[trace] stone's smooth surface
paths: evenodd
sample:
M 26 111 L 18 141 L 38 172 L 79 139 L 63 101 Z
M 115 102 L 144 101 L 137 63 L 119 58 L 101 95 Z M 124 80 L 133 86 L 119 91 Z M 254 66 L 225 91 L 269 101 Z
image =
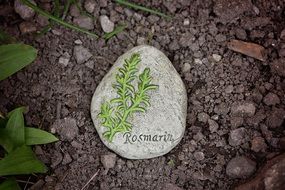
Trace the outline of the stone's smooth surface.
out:
M 103 15 L 101 16 L 100 17 L 100 23 L 102 28 L 104 32 L 109 33 L 113 31 L 114 29 L 114 23 L 107 17 L 109 16 Z
M 19 0 L 15 0 L 14 5 L 15 12 L 19 14 L 22 19 L 27 20 L 32 18 L 35 14 L 34 10 L 29 7 L 25 5 Z M 32 1 L 30 2 L 36 5 L 36 4 L 33 0 L 29 0 Z
M 92 55 L 87 48 L 85 48 L 82 46 L 75 46 L 74 49 L 74 55 L 77 62 L 78 63 L 80 64 L 86 62 L 91 56 L 92 58 Z
M 253 174 L 256 168 L 256 163 L 250 159 L 244 156 L 238 156 L 230 160 L 226 167 L 226 174 L 231 177 L 234 178 L 246 178 Z
M 118 59 L 110 70 L 103 79 L 97 88 L 93 96 L 91 106 L 91 116 L 97 131 L 103 143 L 112 150 L 123 157 L 131 159 L 144 159 L 151 158 L 163 155 L 167 153 L 177 145 L 183 137 L 186 125 L 187 101 L 187 96 L 185 87 L 179 75 L 167 57 L 160 51 L 153 47 L 143 45 L 131 49 L 120 57 Z M 132 117 L 128 120 L 132 125 L 132 132 L 123 134 L 118 132 L 114 137 L 113 142 L 108 142 L 102 135 L 107 129 L 101 125 L 101 120 L 98 116 L 100 109 L 102 103 L 111 99 L 117 97 L 117 91 L 111 86 L 116 83 L 115 78 L 119 67 L 122 67 L 125 59 L 129 59 L 133 53 L 139 53 L 141 57 L 141 61 L 138 65 L 138 73 L 141 73 L 146 67 L 150 67 L 150 76 L 151 74 L 153 84 L 159 85 L 158 89 L 148 92 L 150 96 L 150 105 L 145 113 L 134 113 Z M 133 81 L 134 87 L 138 83 L 137 78 Z

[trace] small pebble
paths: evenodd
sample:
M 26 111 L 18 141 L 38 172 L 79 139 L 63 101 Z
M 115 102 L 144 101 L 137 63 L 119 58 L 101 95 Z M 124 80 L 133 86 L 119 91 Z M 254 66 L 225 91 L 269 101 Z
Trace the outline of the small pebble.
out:
M 229 144 L 232 146 L 238 146 L 242 144 L 244 142 L 245 142 L 246 129 L 242 127 L 241 128 L 235 129 L 230 132 L 229 139 Z
M 109 33 L 113 31 L 114 29 L 114 23 L 107 17 L 109 16 L 103 15 L 101 16 L 100 17 L 100 23 L 102 28 L 105 33 Z
M 91 59 L 92 55 L 87 48 L 85 48 L 82 46 L 75 46 L 74 49 L 74 55 L 77 62 L 78 63 L 80 64 L 86 62 L 90 57 Z
M 87 12 L 92 13 L 93 13 L 96 5 L 96 2 L 93 0 L 86 0 L 84 3 L 84 7 Z
M 14 2 L 14 6 L 15 12 L 19 14 L 22 19 L 27 20 L 31 19 L 35 14 L 35 11 L 21 2 L 20 0 L 15 0 Z M 36 3 L 32 0 L 30 0 L 30 2 L 36 5 Z
M 117 157 L 116 154 L 110 153 L 111 154 L 102 155 L 101 158 L 101 162 L 103 165 L 105 169 L 110 169 L 114 167 L 116 162 Z
M 265 152 L 267 148 L 267 146 L 263 138 L 261 137 L 254 137 L 251 142 L 251 150 L 253 150 L 255 152 Z
M 256 169 L 256 163 L 250 159 L 244 156 L 238 156 L 230 160 L 226 167 L 226 174 L 231 177 L 234 178 L 246 178 L 252 175 Z
M 92 30 L 94 27 L 93 21 L 92 18 L 85 16 L 80 16 L 78 17 L 73 19 L 73 22 L 77 25 L 88 30 Z
M 23 34 L 35 32 L 37 31 L 37 29 L 34 23 L 26 21 L 22 22 L 19 26 L 19 27 L 22 34 Z
M 198 117 L 198 121 L 205 123 L 209 121 L 208 120 L 210 117 L 207 113 L 203 112 L 201 113 L 199 113 L 197 117 Z
M 218 62 L 222 59 L 222 56 L 217 54 L 213 54 L 212 56 L 215 61 Z
M 200 161 L 204 160 L 205 157 L 203 152 L 195 152 L 194 154 L 194 158 L 198 161 Z
M 186 62 L 186 63 L 183 64 L 182 72 L 185 73 L 190 72 L 191 66 L 190 64 Z
M 209 129 L 211 133 L 217 132 L 217 131 L 219 127 L 218 123 L 215 121 L 211 119 L 208 120 Z
M 270 92 L 263 98 L 263 102 L 267 105 L 269 106 L 279 104 L 280 102 L 280 101 L 279 97 L 275 94 L 271 92 Z
M 185 19 L 183 22 L 183 25 L 186 26 L 190 25 L 190 20 L 189 19 Z

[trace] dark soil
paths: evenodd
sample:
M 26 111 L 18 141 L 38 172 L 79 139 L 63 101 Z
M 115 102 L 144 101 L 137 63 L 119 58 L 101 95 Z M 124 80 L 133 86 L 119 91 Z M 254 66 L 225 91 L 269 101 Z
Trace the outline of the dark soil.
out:
M 7 11 L 7 16 L 1 16 L 0 23 L 5 31 L 32 45 L 38 49 L 38 58 L 34 63 L 8 79 L 0 82 L 0 110 L 5 113 L 18 106 L 24 105 L 30 107 L 25 119 L 28 125 L 37 126 L 48 131 L 52 131 L 59 126 L 67 127 L 73 125 L 80 130 L 72 131 L 72 135 L 58 134 L 60 141 L 53 144 L 35 147 L 36 155 L 51 168 L 47 176 L 41 175 L 34 181 L 43 180 L 44 184 L 42 189 L 81 189 L 94 174 L 100 169 L 99 173 L 90 183 L 87 189 L 173 189 L 177 186 L 183 189 L 216 189 L 225 190 L 230 189 L 244 180 L 231 178 L 226 173 L 226 166 L 230 159 L 242 154 L 255 161 L 259 170 L 266 160 L 281 151 L 278 141 L 285 135 L 284 126 L 285 100 L 284 96 L 285 80 L 281 72 L 275 72 L 273 62 L 285 62 L 281 49 L 285 47 L 285 39 L 280 39 L 281 32 L 285 27 L 285 4 L 283 0 L 217 0 L 191 1 L 187 0 L 167 1 L 160 0 L 146 1 L 132 1 L 175 15 L 171 21 L 139 11 L 130 10 L 109 1 L 105 8 L 105 0 L 97 0 L 94 13 L 96 18 L 103 14 L 107 14 L 115 24 L 126 23 L 128 28 L 107 42 L 102 39 L 95 39 L 83 34 L 58 26 L 46 34 L 38 37 L 30 34 L 21 35 L 17 25 L 23 20 L 12 11 Z M 166 155 L 148 160 L 128 160 L 117 156 L 115 167 L 105 170 L 100 157 L 110 153 L 100 140 L 92 123 L 89 110 L 91 99 L 96 87 L 118 57 L 129 49 L 143 43 L 157 47 L 167 55 L 183 79 L 188 92 L 188 109 L 187 126 L 184 138 L 176 148 Z M 238 39 L 259 44 L 265 47 L 267 52 L 267 61 L 263 62 L 228 50 L 225 43 L 231 39 Z M 92 69 L 83 64 L 77 64 L 72 52 L 77 39 L 82 40 L 82 45 L 93 54 L 94 68 Z M 255 113 L 247 115 L 233 115 L 232 107 L 245 102 L 251 102 L 256 109 Z M 240 141 L 229 142 L 233 130 L 243 127 Z M 66 51 L 71 57 L 67 66 L 59 64 L 58 60 Z M 96 33 L 103 34 L 98 18 L 94 25 Z M 217 60 L 213 54 L 218 54 L 223 59 Z M 68 16 L 67 20 L 71 21 L 73 16 Z

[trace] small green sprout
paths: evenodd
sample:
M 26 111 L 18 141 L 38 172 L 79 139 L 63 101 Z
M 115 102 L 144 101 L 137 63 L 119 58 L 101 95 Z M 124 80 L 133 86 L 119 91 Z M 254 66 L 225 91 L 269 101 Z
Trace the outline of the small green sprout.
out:
M 122 68 L 119 68 L 119 72 L 116 76 L 116 84 L 113 86 L 117 91 L 118 96 L 109 102 L 108 101 L 104 102 L 101 106 L 101 111 L 98 116 L 102 119 L 102 126 L 108 129 L 103 135 L 110 142 L 112 142 L 113 138 L 116 133 L 121 133 L 131 131 L 132 127 L 132 124 L 128 122 L 128 118 L 132 115 L 137 112 L 146 112 L 146 108 L 150 105 L 150 97 L 147 93 L 148 91 L 157 89 L 159 87 L 151 83 L 150 68 L 145 68 L 143 72 L 139 75 L 137 89 L 131 84 L 137 77 L 136 75 L 138 71 L 137 66 L 141 60 L 139 54 L 133 54 L 130 59 L 126 59 L 124 64 Z

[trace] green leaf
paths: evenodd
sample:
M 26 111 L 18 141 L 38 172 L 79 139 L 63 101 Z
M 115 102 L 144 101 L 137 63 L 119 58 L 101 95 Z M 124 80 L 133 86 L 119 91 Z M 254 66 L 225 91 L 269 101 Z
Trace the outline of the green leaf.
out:
M 13 179 L 8 179 L 6 180 L 2 183 L 0 185 L 0 190 L 21 190 L 21 189 L 17 182 Z
M 8 131 L 4 128 L 2 129 L 1 127 L 0 132 L 0 144 L 8 153 L 12 151 L 15 146 L 14 146 L 13 142 L 10 137 Z
M 37 50 L 31 46 L 23 44 L 10 44 L 6 45 L 0 45 L 0 81 L 6 78 L 20 70 L 34 61 L 37 55 Z
M 45 131 L 35 128 L 25 127 L 25 137 L 26 145 L 32 145 L 45 144 L 54 142 L 59 140 L 55 137 L 55 136 Z
M 16 41 L 16 39 L 8 34 L 2 30 L 0 28 L 0 45 L 5 44 L 15 43 Z
M 43 173 L 47 172 L 47 168 L 46 167 L 42 162 L 37 159 L 30 147 L 29 147 L 25 145 L 20 147 L 19 147 L 10 153 L 0 161 L 0 176 L 11 175 L 31 174 L 36 173 Z
M 0 128 L 5 128 L 7 121 L 7 119 L 5 118 L 0 117 Z
M 165 14 L 157 10 L 152 9 L 139 5 L 138 5 L 134 3 L 129 2 L 126 0 L 115 0 L 116 3 L 117 1 L 117 3 L 128 7 L 131 8 L 138 10 L 139 10 L 151 13 L 151 14 L 155 14 L 165 18 L 169 19 L 172 17 L 170 16 Z
M 22 106 L 17 108 L 16 108 L 8 113 L 7 116 L 9 119 L 10 117 L 13 113 L 17 111 L 22 111 L 20 112 L 25 113 L 27 109 L 26 107 Z
M 9 136 L 13 144 L 13 148 L 21 146 L 25 144 L 24 124 L 23 108 L 22 107 L 14 109 L 9 115 L 9 119 L 6 126 L 7 135 Z

